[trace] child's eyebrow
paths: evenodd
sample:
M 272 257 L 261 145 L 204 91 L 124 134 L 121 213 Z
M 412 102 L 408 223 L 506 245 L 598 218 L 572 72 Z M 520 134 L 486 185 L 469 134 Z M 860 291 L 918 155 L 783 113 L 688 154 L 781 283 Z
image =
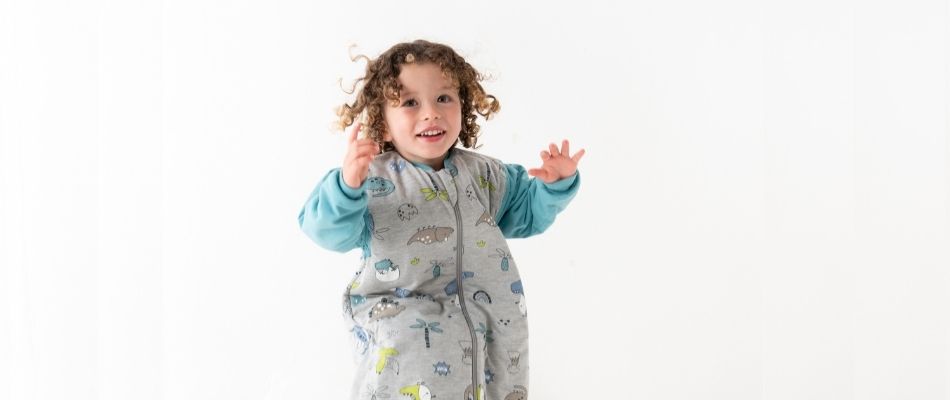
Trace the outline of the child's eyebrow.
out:
M 404 90 L 400 93 L 405 96 L 417 94 L 415 93 L 417 92 Z M 445 86 L 439 89 L 440 90 L 453 90 L 457 89 L 453 86 Z

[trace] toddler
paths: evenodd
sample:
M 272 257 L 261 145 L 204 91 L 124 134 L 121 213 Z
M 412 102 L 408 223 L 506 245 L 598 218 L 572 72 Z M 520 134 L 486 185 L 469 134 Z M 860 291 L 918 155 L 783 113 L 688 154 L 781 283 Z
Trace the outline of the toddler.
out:
M 500 110 L 499 101 L 480 86 L 481 75 L 449 46 L 420 40 L 394 46 L 368 62 L 356 100 L 338 109 L 342 129 L 352 125 L 342 166 L 326 174 L 310 195 L 299 214 L 299 225 L 312 240 L 328 250 L 343 252 L 358 248 L 362 251 L 359 268 L 343 294 L 344 316 L 355 343 L 358 366 L 351 399 L 524 400 L 528 390 L 528 331 L 524 287 L 505 238 L 523 238 L 544 232 L 575 195 L 581 181 L 576 167 L 585 150 L 570 154 L 568 140 L 541 152 L 542 166 L 529 169 L 458 147 L 473 148 L 479 136 L 476 113 L 487 119 Z

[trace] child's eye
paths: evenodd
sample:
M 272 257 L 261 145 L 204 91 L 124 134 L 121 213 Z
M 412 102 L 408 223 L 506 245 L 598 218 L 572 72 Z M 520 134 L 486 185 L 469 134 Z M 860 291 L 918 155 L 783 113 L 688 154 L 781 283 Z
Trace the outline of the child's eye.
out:
M 414 105 L 415 101 L 414 99 L 407 99 L 403 104 L 403 106 L 409 106 Z M 413 104 L 410 104 L 411 103 Z
M 439 99 L 443 99 L 444 98 L 446 102 L 451 101 L 451 97 L 448 95 L 443 95 L 439 97 Z

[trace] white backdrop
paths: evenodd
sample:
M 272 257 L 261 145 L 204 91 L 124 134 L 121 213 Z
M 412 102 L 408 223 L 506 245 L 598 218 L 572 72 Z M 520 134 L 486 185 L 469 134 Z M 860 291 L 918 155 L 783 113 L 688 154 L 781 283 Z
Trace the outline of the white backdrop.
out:
M 531 399 L 950 399 L 950 149 L 948 145 L 949 1 L 742 1 L 540 2 L 360 2 L 190 0 L 69 2 L 2 0 L 0 7 L 0 399 L 342 399 L 348 395 L 352 366 L 339 297 L 356 264 L 358 253 L 334 254 L 317 247 L 297 227 L 296 214 L 320 177 L 343 160 L 344 136 L 329 131 L 335 106 L 348 99 L 336 82 L 355 79 L 363 68 L 346 57 L 349 42 L 373 57 L 396 42 L 424 38 L 450 44 L 478 68 L 495 77 L 483 85 L 500 99 L 503 111 L 483 125 L 482 153 L 531 167 L 546 144 L 566 137 L 588 153 L 581 162 L 582 190 L 544 235 L 510 243 L 523 276 L 531 315 Z

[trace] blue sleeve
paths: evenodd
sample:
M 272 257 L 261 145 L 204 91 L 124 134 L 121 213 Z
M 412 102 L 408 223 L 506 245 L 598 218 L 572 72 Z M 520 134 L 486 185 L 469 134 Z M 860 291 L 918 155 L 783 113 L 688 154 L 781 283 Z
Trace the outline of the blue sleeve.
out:
M 507 183 L 503 199 L 496 218 L 499 227 L 506 238 L 523 238 L 538 234 L 546 230 L 554 221 L 556 215 L 564 209 L 577 192 L 580 183 L 579 170 L 573 175 L 548 184 L 536 178 L 530 178 L 524 167 L 514 164 L 504 164 L 507 172 Z
M 364 227 L 364 215 L 368 210 L 368 199 L 364 189 L 365 183 L 359 188 L 351 188 L 343 181 L 340 168 L 335 168 L 324 176 L 310 195 L 298 216 L 298 221 L 301 228 L 312 240 L 322 247 L 332 251 L 345 252 L 361 246 Z

